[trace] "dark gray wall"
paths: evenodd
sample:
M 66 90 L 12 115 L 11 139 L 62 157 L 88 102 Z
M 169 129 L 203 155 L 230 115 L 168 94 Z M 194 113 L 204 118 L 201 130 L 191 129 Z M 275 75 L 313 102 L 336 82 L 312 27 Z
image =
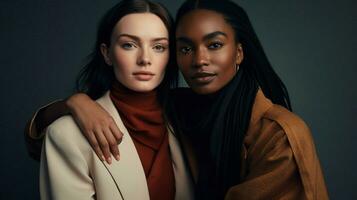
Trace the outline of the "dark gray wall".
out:
M 357 199 L 357 193 L 353 184 L 357 178 L 356 172 L 357 164 L 356 158 L 357 134 L 354 126 L 357 122 L 357 85 L 355 84 L 357 43 L 356 36 L 357 15 L 355 11 L 357 5 L 355 0 L 345 0 L 335 1 L 329 0 L 257 1 L 238 1 L 247 11 L 271 62 L 289 89 L 294 109 L 311 127 L 327 183 L 331 199 Z M 1 0 L 0 5 L 0 42 L 1 46 L 0 61 L 1 112 L 0 125 L 1 142 L 0 149 L 1 162 L 0 179 L 0 199 L 38 199 L 38 176 L 39 164 L 27 156 L 23 139 L 23 127 L 35 109 L 49 101 L 68 96 L 73 90 L 74 80 L 86 55 L 90 52 L 94 41 L 96 25 L 101 15 L 117 1 L 96 1 L 89 4 L 87 0 L 68 1 L 34 0 Z M 174 13 L 182 1 L 167 1 L 162 1 Z

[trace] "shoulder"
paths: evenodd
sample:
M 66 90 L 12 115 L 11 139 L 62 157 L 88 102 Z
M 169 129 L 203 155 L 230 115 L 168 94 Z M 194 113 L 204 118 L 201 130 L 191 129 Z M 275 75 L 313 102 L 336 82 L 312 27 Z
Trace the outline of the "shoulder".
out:
M 72 116 L 68 115 L 67 115 L 59 118 L 50 124 L 48 128 L 51 130 L 55 131 L 64 130 L 72 130 L 78 128 L 78 127 L 75 122 Z
M 248 131 L 244 141 L 245 155 L 252 157 L 257 160 L 269 155 L 273 152 L 280 156 L 285 156 L 280 152 L 287 152 L 296 164 L 298 169 L 301 174 L 301 178 L 306 188 L 310 188 L 310 184 L 315 182 L 316 176 L 320 175 L 321 171 L 318 157 L 316 151 L 314 142 L 309 129 L 305 122 L 300 117 L 281 106 L 276 105 L 272 105 L 254 125 L 250 127 L 250 131 Z M 310 169 L 317 169 L 318 173 L 314 171 Z
M 72 116 L 68 115 L 69 116 L 64 116 L 60 118 L 55 121 L 47 128 L 46 133 L 46 141 L 50 142 L 58 147 L 63 149 L 68 148 L 72 149 L 76 148 L 83 149 L 87 149 L 91 147 L 85 138 L 82 133 Z
M 310 130 L 304 121 L 300 117 L 283 107 L 278 105 L 273 104 L 261 117 L 261 118 L 251 125 L 247 133 L 244 144 L 246 145 L 246 148 L 252 148 L 262 150 L 269 150 L 276 148 L 280 145 L 284 144 L 285 148 L 289 148 L 294 154 L 299 156 L 298 160 L 303 153 L 311 152 L 311 154 L 315 154 L 315 146 L 311 134 Z
M 321 168 L 311 133 L 309 128 L 303 120 L 297 115 L 281 106 L 273 104 L 261 96 L 258 102 L 256 111 L 252 118 L 250 125 L 244 140 L 243 151 L 243 163 L 247 163 L 247 167 L 255 167 L 261 169 L 271 169 L 268 167 L 290 166 L 299 172 L 299 176 L 307 196 L 312 198 L 317 195 L 323 197 L 320 199 L 327 199 L 327 193 Z
M 286 134 L 288 138 L 290 143 L 295 147 L 297 145 L 302 145 L 307 146 L 305 145 L 313 146 L 313 141 L 309 127 L 307 125 L 299 116 L 292 112 L 281 106 L 277 105 L 274 104 L 271 108 L 267 110 L 263 116 L 263 119 L 269 120 L 274 123 L 275 123 L 280 126 L 281 130 Z M 296 144 L 299 143 L 301 144 Z
M 279 105 L 274 104 L 271 108 L 267 110 L 263 116 L 263 118 L 272 120 L 273 121 L 278 123 L 285 131 L 292 132 L 300 131 L 301 132 L 310 132 L 308 127 L 306 124 L 299 116 L 283 107 Z
M 75 135 L 75 133 L 79 131 L 79 128 L 75 122 L 72 116 L 68 115 L 61 117 L 49 125 L 48 130 L 47 128 L 48 136 L 59 137 L 66 137 Z

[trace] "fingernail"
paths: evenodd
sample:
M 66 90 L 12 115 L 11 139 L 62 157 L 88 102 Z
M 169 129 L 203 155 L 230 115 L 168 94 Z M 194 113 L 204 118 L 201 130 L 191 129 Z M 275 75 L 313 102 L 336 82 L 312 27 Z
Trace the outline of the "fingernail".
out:
M 102 154 L 101 159 L 103 161 L 105 161 L 106 160 L 104 156 Z
M 108 164 L 111 164 L 112 162 L 112 160 L 110 156 L 107 160 Z
M 118 155 L 116 155 L 115 158 L 118 162 L 120 160 L 120 156 Z

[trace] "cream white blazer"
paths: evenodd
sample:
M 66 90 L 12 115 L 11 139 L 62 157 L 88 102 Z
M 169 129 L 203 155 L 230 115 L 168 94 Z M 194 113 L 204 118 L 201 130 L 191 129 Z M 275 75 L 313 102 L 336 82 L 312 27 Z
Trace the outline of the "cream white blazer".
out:
M 142 165 L 135 147 L 131 138 L 109 96 L 109 91 L 97 101 L 114 119 L 119 128 L 123 133 L 123 139 L 120 145 L 118 145 L 120 153 L 120 161 L 114 159 L 111 165 L 101 161 L 97 156 L 71 116 L 65 116 L 60 118 L 54 122 L 48 127 L 41 156 L 40 175 L 40 191 L 41 199 L 72 200 L 97 199 L 102 200 L 149 200 L 149 194 L 146 179 Z M 189 168 L 184 161 L 181 148 L 177 139 L 168 128 L 169 134 L 169 143 L 172 160 L 172 164 L 175 177 L 176 193 L 175 199 L 180 200 L 190 200 L 194 198 L 193 187 L 193 182 L 189 172 Z

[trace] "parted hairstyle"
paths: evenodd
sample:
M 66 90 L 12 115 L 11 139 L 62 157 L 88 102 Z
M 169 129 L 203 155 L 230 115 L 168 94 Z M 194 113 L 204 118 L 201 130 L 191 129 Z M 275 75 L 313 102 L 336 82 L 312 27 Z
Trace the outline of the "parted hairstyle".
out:
M 163 80 L 158 87 L 158 95 L 159 101 L 162 106 L 165 106 L 169 93 L 169 89 L 172 87 L 177 87 L 178 81 L 178 70 L 175 59 L 173 31 L 173 19 L 169 12 L 163 5 L 146 0 L 123 0 L 107 11 L 101 20 L 98 27 L 95 45 L 93 51 L 88 57 L 89 61 L 82 69 L 79 74 L 76 81 L 76 88 L 78 92 L 84 92 L 93 99 L 96 99 L 102 96 L 106 91 L 110 89 L 115 78 L 113 67 L 106 64 L 100 50 L 100 45 L 103 43 L 110 47 L 110 39 L 114 28 L 117 22 L 126 15 L 136 13 L 151 13 L 159 17 L 163 22 L 169 33 L 169 55 L 170 55 Z
M 197 199 L 223 199 L 229 188 L 242 182 L 240 175 L 241 165 L 241 151 L 243 143 L 249 124 L 253 105 L 257 91 L 260 87 L 263 92 L 273 103 L 281 105 L 291 110 L 291 106 L 289 96 L 285 86 L 273 69 L 253 28 L 247 14 L 242 7 L 231 1 L 227 0 L 187 0 L 180 7 L 176 16 L 176 27 L 180 25 L 180 20 L 188 13 L 198 9 L 204 9 L 216 12 L 221 15 L 225 20 L 234 30 L 236 43 L 241 43 L 244 54 L 243 60 L 235 77 L 216 94 L 208 111 L 193 121 L 189 115 L 178 116 L 177 120 L 173 124 L 193 138 L 199 138 L 196 144 L 204 152 L 209 154 L 206 159 L 200 162 L 199 175 L 196 190 L 196 195 Z M 200 97 L 202 102 L 212 98 L 212 94 L 207 99 Z M 204 138 L 209 138 L 208 141 Z

